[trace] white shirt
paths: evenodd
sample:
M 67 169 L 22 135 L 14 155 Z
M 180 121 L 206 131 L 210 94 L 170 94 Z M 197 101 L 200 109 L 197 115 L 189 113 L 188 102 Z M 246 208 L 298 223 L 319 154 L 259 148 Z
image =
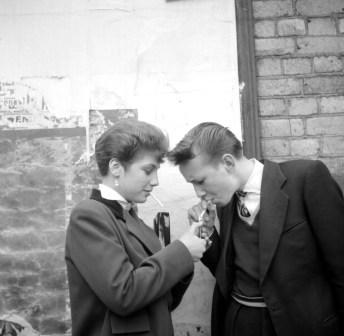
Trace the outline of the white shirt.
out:
M 128 202 L 115 190 L 108 186 L 103 184 L 99 184 L 99 190 L 101 194 L 102 198 L 109 200 L 114 200 L 120 203 L 120 204 L 124 209 L 129 210 L 132 206 L 132 204 Z
M 244 217 L 240 215 L 240 211 L 238 211 L 240 218 L 244 221 L 250 225 L 252 225 L 254 221 L 255 217 L 259 211 L 260 207 L 261 187 L 263 172 L 264 165 L 256 159 L 251 159 L 254 163 L 254 167 L 252 172 L 242 190 L 242 191 L 246 193 L 246 197 L 240 197 L 240 201 L 243 202 L 248 211 L 249 211 L 250 215 L 249 217 Z

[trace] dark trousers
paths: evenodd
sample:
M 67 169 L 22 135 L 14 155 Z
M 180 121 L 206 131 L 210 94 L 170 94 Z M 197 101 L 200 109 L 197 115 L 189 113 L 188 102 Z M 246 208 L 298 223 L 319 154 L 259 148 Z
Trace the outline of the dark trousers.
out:
M 267 308 L 260 308 L 248 307 L 240 304 L 233 299 L 231 299 L 226 315 L 225 328 L 225 336 L 277 336 L 275 331 Z

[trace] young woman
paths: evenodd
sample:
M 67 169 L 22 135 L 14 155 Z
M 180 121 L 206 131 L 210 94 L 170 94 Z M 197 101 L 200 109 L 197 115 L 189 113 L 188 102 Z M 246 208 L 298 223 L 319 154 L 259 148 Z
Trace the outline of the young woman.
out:
M 66 240 L 66 258 L 72 317 L 72 336 L 99 336 L 122 335 L 168 336 L 173 335 L 173 329 L 170 311 L 178 305 L 191 280 L 195 261 L 200 259 L 205 249 L 205 241 L 193 234 L 199 225 L 195 224 L 179 239 L 162 248 L 159 240 L 152 229 L 145 225 L 135 212 L 135 203 L 144 203 L 154 187 L 158 185 L 157 171 L 168 148 L 168 141 L 161 131 L 156 127 L 147 123 L 133 120 L 122 120 L 102 134 L 96 143 L 96 161 L 103 180 L 98 189 L 92 190 L 90 199 L 84 200 L 75 207 L 71 214 Z

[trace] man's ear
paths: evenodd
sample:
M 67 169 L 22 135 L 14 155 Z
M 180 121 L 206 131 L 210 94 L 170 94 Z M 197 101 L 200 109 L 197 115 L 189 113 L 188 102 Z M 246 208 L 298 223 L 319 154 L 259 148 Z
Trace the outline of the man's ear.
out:
M 222 161 L 224 165 L 226 170 L 230 172 L 231 171 L 232 171 L 235 166 L 235 160 L 232 154 L 227 153 L 222 155 Z
M 123 167 L 119 161 L 115 158 L 112 158 L 109 162 L 109 172 L 114 178 L 118 179 L 122 173 Z

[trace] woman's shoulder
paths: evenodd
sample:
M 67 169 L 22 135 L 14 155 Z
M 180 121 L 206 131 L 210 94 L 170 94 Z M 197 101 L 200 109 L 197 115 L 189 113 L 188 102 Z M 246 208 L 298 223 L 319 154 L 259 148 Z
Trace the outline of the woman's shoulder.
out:
M 85 199 L 81 201 L 72 209 L 71 216 L 78 214 L 85 214 L 92 215 L 90 214 L 99 215 L 103 215 L 111 213 L 107 206 L 100 202 L 96 200 L 92 199 Z

